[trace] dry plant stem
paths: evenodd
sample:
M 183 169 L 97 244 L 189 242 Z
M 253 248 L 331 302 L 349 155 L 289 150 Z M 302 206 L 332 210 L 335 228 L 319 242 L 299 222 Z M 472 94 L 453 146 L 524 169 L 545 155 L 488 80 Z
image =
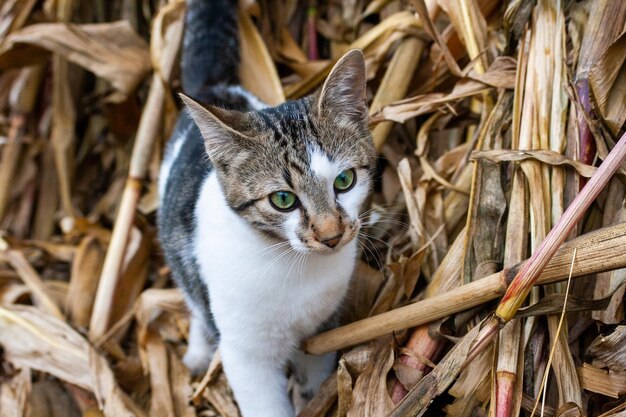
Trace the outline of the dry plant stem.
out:
M 355 41 L 349 45 L 349 49 L 363 49 L 367 54 L 367 51 L 375 41 L 399 29 L 407 29 L 420 27 L 420 21 L 410 11 L 400 11 L 386 18 L 376 26 L 365 33 Z M 308 76 L 300 82 L 285 87 L 285 95 L 290 99 L 300 98 L 317 86 L 321 84 L 323 80 L 328 74 L 334 63 L 333 61 L 316 72 Z
M 485 54 L 481 55 L 482 48 L 480 48 L 470 10 L 469 0 L 460 0 L 458 4 L 460 8 L 461 27 L 457 29 L 463 36 L 469 56 L 471 60 L 476 60 L 474 68 L 477 73 L 481 74 L 485 73 L 487 65 Z M 469 205 L 468 214 L 466 218 L 466 232 L 464 245 L 464 249 L 461 261 L 463 265 L 468 266 L 467 258 L 474 233 L 474 209 L 477 205 L 477 195 L 478 179 L 480 175 L 481 168 L 479 162 L 474 162 L 472 169 L 472 177 L 469 200 Z M 475 99 L 472 100 L 472 108 L 482 108 L 482 115 L 484 122 L 495 113 L 491 113 L 492 102 L 488 91 L 483 94 L 483 106 Z M 490 124 L 486 122 L 480 132 L 475 147 L 476 150 L 482 150 L 484 138 L 486 133 L 485 128 Z M 469 281 L 468 271 L 464 268 L 462 271 L 462 281 L 465 283 Z
M 307 352 L 315 354 L 326 353 L 369 340 L 397 331 L 431 322 L 482 304 L 497 298 L 505 293 L 510 282 L 517 272 L 526 266 L 527 261 L 513 267 L 452 290 L 394 310 L 352 323 L 310 338 L 305 342 L 304 347 Z M 544 284 L 558 282 L 567 278 L 567 267 L 570 261 L 572 248 L 577 248 L 579 261 L 574 267 L 573 277 L 579 277 L 587 274 L 626 267 L 626 253 L 623 248 L 626 244 L 626 222 L 586 234 L 563 245 L 554 255 L 535 284 Z
M 495 417 L 506 417 L 518 415 L 521 404 L 521 384 L 522 380 L 519 376 L 524 359 L 520 356 L 522 341 L 522 319 L 515 319 L 504 327 L 499 336 L 499 341 L 497 349 L 497 360 L 494 387 L 495 391 L 493 408 L 495 408 Z M 508 267 L 517 263 L 526 258 L 526 253 L 528 245 L 528 230 L 529 224 L 528 207 L 526 203 L 526 182 L 520 167 L 514 167 L 512 186 L 506 230 L 507 230 L 504 256 L 504 266 Z
M 428 359 L 432 363 L 436 363 L 444 349 L 446 342 L 442 340 L 433 339 L 430 335 L 428 325 L 424 325 L 415 329 L 406 345 L 406 348 L 412 350 L 415 354 L 420 355 L 416 358 L 408 355 L 400 355 L 398 361 L 405 365 L 413 368 L 423 376 L 431 370 L 431 366 L 419 359 Z M 394 404 L 398 404 L 406 395 L 408 391 L 398 379 L 393 386 L 391 398 Z M 420 382 L 416 378 L 415 383 Z
M 427 359 L 433 363 L 437 363 L 447 343 L 446 340 L 431 338 L 428 323 L 415 328 L 406 344 L 406 348 L 416 355 L 400 354 L 398 361 L 417 370 L 421 374 L 411 382 L 418 383 L 423 376 L 430 372 L 431 368 L 423 359 Z M 432 278 L 425 291 L 424 298 L 429 298 L 436 295 L 442 294 L 460 285 L 461 266 L 458 260 L 462 252 L 464 231 L 462 231 L 454 241 Z M 408 389 L 397 379 L 393 383 L 391 399 L 394 404 L 398 404 L 403 397 L 408 393 Z
M 542 392 L 543 392 L 542 410 L 541 414 L 543 415 L 543 411 L 545 404 L 545 393 L 549 374 L 550 366 L 559 342 L 558 335 L 560 334 L 566 311 L 567 301 L 569 293 L 571 281 L 571 276 L 574 263 L 576 259 L 576 250 L 575 248 L 572 257 L 572 263 L 570 269 L 570 273 L 565 293 L 565 297 L 562 310 L 556 331 L 557 337 L 555 337 L 550 353 L 547 365 L 543 377 L 541 389 L 537 396 L 535 404 L 531 413 L 531 417 L 533 417 L 537 408 Z
M 53 59 L 53 93 L 52 97 L 53 105 L 53 126 L 51 136 L 51 141 L 54 151 L 55 161 L 59 182 L 61 201 L 63 209 L 64 215 L 73 217 L 74 213 L 71 200 L 71 174 L 73 167 L 72 149 L 74 136 L 74 128 L 76 121 L 76 116 L 70 93 L 69 78 L 69 63 L 62 56 L 55 55 Z
M 13 184 L 11 180 L 13 176 L 18 160 L 21 147 L 21 143 L 24 132 L 26 121 L 25 115 L 19 114 L 13 114 L 10 119 L 10 128 L 6 144 L 2 148 L 2 153 L 0 161 L 0 220 L 4 217 Z
M 285 101 L 285 96 L 279 77 L 268 50 L 250 15 L 240 8 L 239 13 L 239 25 L 241 56 L 240 76 L 242 85 L 266 103 L 275 106 Z
M 47 313 L 63 321 L 64 317 L 59 307 L 48 292 L 48 289 L 40 276 L 30 264 L 22 252 L 14 250 L 8 250 L 1 255 L 5 257 L 11 265 L 17 272 L 31 292 L 37 304 Z
M 176 13 L 178 3 L 173 3 L 163 7 L 157 16 L 153 28 L 151 49 L 154 70 L 147 99 L 138 128 L 131 158 L 128 177 L 122 196 L 117 217 L 101 274 L 90 324 L 89 335 L 92 340 L 96 339 L 106 332 L 110 324 L 114 297 L 135 213 L 141 190 L 141 182 L 146 175 L 156 140 L 160 134 L 165 96 L 165 84 L 170 77 L 175 63 L 182 34 L 181 15 L 168 24 L 167 28 L 163 27 L 167 15 L 171 16 Z
M 374 98 L 370 107 L 370 115 L 379 110 L 385 105 L 398 100 L 405 98 L 407 93 L 411 77 L 405 74 L 414 74 L 426 44 L 423 40 L 413 37 L 408 37 L 403 40 L 396 50 L 391 60 L 375 97 Z M 393 125 L 393 122 L 385 122 L 377 124 L 372 131 L 373 138 L 376 149 L 380 152 L 386 140 Z
M 141 182 L 136 178 L 129 178 L 123 193 L 117 218 L 103 267 L 90 323 L 89 336 L 93 340 L 104 334 L 110 325 L 110 316 L 112 312 L 113 295 L 115 291 L 126 250 L 127 239 L 134 219 L 135 209 L 140 196 Z
M 55 160 L 58 176 L 62 206 L 65 216 L 73 216 L 74 212 L 71 200 L 71 172 L 73 172 L 73 155 L 72 148 L 74 140 L 74 129 L 76 122 L 76 113 L 71 95 L 69 71 L 69 62 L 60 55 L 54 54 L 52 63 L 53 67 L 52 105 L 53 123 L 51 135 L 51 141 L 54 151 Z M 74 8 L 74 0 L 66 0 L 57 3 L 56 16 L 59 22 L 70 22 Z
M 495 417 L 507 417 L 515 414 L 512 413 L 516 387 L 518 382 L 518 364 L 521 336 L 521 321 L 519 319 L 511 321 L 500 333 L 500 337 L 498 345 L 497 369 L 495 377 Z
M 5 214 L 14 184 L 12 180 L 18 162 L 27 120 L 27 115 L 31 113 L 35 105 L 41 79 L 43 75 L 43 69 L 36 67 L 31 67 L 22 69 L 20 75 L 13 84 L 10 94 L 10 103 L 12 110 L 8 135 L 7 140 L 2 149 L 2 153 L 0 161 L 0 220 L 2 220 Z
M 112 311 L 113 297 L 117 284 L 126 250 L 128 240 L 141 190 L 141 182 L 146 173 L 153 147 L 161 125 L 165 88 L 159 75 L 154 73 L 149 91 L 147 103 L 142 116 L 133 150 L 128 179 L 122 197 L 119 210 L 100 279 L 90 324 L 89 337 L 93 340 L 104 334 L 110 325 L 110 316 Z
M 529 260 L 516 275 L 499 304 L 493 317 L 481 331 L 473 348 L 469 355 L 468 362 L 479 354 L 493 339 L 503 324 L 509 321 L 513 318 L 533 287 L 537 283 L 541 273 L 548 264 L 563 242 L 582 217 L 587 209 L 599 194 L 626 157 L 626 135 L 625 133 L 607 157 L 596 173 L 590 180 L 568 208 L 559 221 L 545 238 Z
M 539 247 L 512 282 L 496 311 L 496 315 L 505 322 L 512 319 L 523 302 L 531 289 L 536 283 L 541 273 L 571 231 L 582 217 L 587 209 L 599 194 L 626 157 L 626 133 L 621 138 L 594 175 L 568 208 L 558 222 L 542 242 Z

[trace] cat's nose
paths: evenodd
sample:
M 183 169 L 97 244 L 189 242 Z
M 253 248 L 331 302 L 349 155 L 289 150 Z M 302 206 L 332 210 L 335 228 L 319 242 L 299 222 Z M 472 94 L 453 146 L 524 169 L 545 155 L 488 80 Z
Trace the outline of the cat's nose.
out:
M 328 239 L 321 240 L 321 243 L 327 246 L 332 249 L 333 248 L 337 246 L 337 245 L 340 241 L 342 237 L 342 234 L 340 234 L 336 236 Z

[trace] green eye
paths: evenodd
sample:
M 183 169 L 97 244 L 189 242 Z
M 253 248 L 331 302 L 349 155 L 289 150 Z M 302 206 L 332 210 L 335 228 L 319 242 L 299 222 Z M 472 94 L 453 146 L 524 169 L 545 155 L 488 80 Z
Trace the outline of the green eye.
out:
M 351 189 L 354 184 L 355 184 L 356 180 L 356 174 L 354 170 L 355 169 L 343 170 L 335 179 L 334 182 L 334 189 L 338 192 L 345 192 Z
M 280 211 L 290 211 L 296 208 L 298 201 L 297 197 L 294 193 L 287 191 L 278 191 L 270 194 L 270 202 L 274 208 Z

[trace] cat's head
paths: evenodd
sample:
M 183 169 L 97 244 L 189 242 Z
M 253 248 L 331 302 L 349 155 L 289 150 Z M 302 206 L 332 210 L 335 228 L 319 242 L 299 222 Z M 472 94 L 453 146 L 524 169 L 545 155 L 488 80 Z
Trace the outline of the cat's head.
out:
M 207 109 L 187 97 L 182 97 L 204 138 L 207 152 L 216 170 L 229 206 L 253 227 L 276 239 L 288 241 L 295 250 L 302 252 L 331 252 L 355 238 L 361 223 L 359 216 L 363 210 L 372 187 L 376 161 L 376 153 L 368 127 L 365 68 L 362 52 L 353 49 L 342 57 L 334 67 L 321 89 L 310 96 L 274 107 L 245 113 L 211 107 Z

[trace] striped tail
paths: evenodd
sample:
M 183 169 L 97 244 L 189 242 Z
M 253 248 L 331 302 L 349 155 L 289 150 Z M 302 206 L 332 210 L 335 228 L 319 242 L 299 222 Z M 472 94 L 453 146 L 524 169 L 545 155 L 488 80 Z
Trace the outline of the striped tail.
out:
M 182 57 L 182 82 L 183 92 L 191 97 L 198 98 L 202 97 L 202 92 L 217 84 L 239 84 L 238 69 L 240 60 L 239 55 L 239 44 L 237 20 L 237 0 L 187 0 L 187 11 L 185 21 L 185 28 Z

